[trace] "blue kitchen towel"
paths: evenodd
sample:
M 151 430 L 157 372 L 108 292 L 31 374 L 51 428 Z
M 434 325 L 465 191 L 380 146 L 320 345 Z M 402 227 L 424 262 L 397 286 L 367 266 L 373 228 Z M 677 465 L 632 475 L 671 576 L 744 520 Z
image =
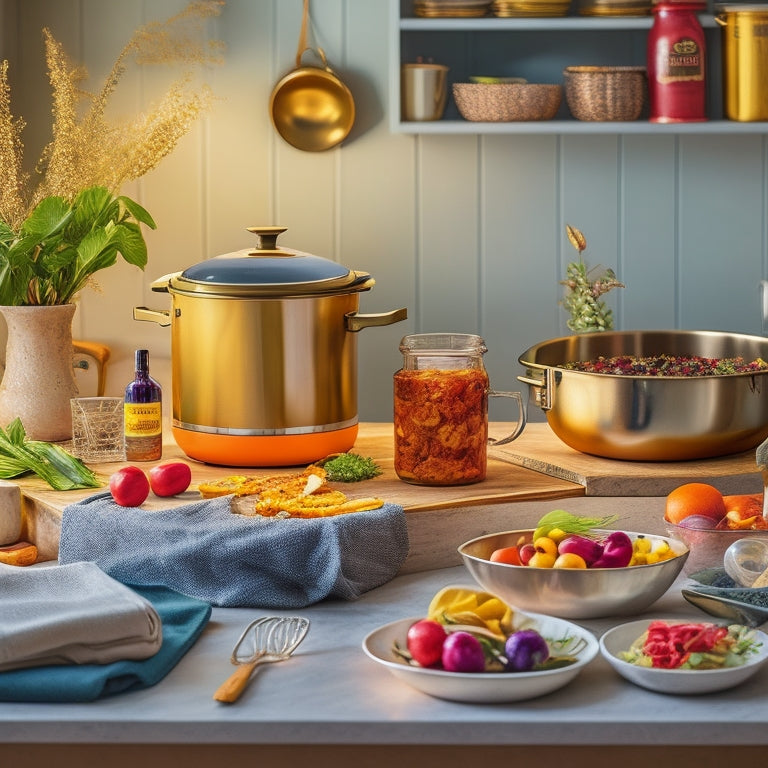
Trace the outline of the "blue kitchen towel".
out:
M 96 562 L 106 573 L 121 582 L 135 584 L 159 584 L 221 607 L 302 608 L 327 598 L 351 600 L 393 578 L 408 554 L 408 536 L 404 508 L 389 503 L 376 510 L 309 519 L 246 516 L 230 512 L 230 496 L 208 499 L 158 511 L 117 506 L 107 491 L 68 506 L 63 511 L 59 555 L 60 564 L 86 559 Z
M 164 678 L 182 658 L 204 629 L 211 615 L 211 605 L 160 586 L 134 587 L 135 591 L 152 603 L 162 622 L 162 645 L 155 655 L 141 661 L 119 661 L 106 664 L 72 664 L 19 669 L 0 673 L 0 701 L 27 702 L 85 702 L 111 695 L 152 686 Z

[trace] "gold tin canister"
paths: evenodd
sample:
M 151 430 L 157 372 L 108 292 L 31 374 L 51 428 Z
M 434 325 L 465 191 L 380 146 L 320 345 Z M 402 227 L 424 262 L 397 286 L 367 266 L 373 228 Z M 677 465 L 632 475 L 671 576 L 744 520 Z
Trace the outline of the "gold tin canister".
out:
M 768 120 L 768 5 L 724 5 L 716 6 L 717 13 L 715 19 L 722 28 L 724 99 L 725 114 L 728 119 L 747 122 Z

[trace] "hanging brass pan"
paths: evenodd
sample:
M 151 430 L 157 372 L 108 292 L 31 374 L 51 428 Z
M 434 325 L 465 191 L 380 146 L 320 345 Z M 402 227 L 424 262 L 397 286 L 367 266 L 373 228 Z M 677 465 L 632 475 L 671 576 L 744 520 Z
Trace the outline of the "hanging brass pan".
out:
M 269 108 L 272 122 L 279 135 L 292 146 L 305 151 L 323 151 L 338 145 L 348 136 L 355 120 L 355 106 L 351 92 L 330 67 L 322 48 L 313 49 L 306 47 L 306 34 L 309 11 L 309 0 L 305 0 L 303 17 L 295 68 L 282 77 L 272 91 Z M 302 58 L 307 51 L 315 51 L 323 66 L 302 65 Z

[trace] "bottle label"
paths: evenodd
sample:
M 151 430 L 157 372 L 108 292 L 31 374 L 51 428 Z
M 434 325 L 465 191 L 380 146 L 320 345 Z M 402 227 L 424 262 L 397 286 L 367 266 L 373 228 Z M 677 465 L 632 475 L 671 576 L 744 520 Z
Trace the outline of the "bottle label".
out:
M 162 434 L 162 403 L 158 402 L 151 403 L 124 403 L 124 428 L 126 437 L 147 437 L 158 436 Z
M 665 58 L 663 71 L 659 72 L 659 81 L 666 83 L 672 82 L 703 81 L 704 75 L 703 58 L 699 44 L 693 39 L 689 37 L 684 37 L 671 45 Z

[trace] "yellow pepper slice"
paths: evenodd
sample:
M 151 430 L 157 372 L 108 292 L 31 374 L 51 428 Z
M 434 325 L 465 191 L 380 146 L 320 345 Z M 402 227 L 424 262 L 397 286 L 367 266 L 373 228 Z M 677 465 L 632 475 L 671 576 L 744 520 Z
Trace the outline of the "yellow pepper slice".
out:
M 512 621 L 513 609 L 496 596 L 487 592 L 460 587 L 445 587 L 433 597 L 428 609 L 428 618 L 444 624 L 459 624 L 482 627 L 501 637 L 510 634 L 513 629 Z

